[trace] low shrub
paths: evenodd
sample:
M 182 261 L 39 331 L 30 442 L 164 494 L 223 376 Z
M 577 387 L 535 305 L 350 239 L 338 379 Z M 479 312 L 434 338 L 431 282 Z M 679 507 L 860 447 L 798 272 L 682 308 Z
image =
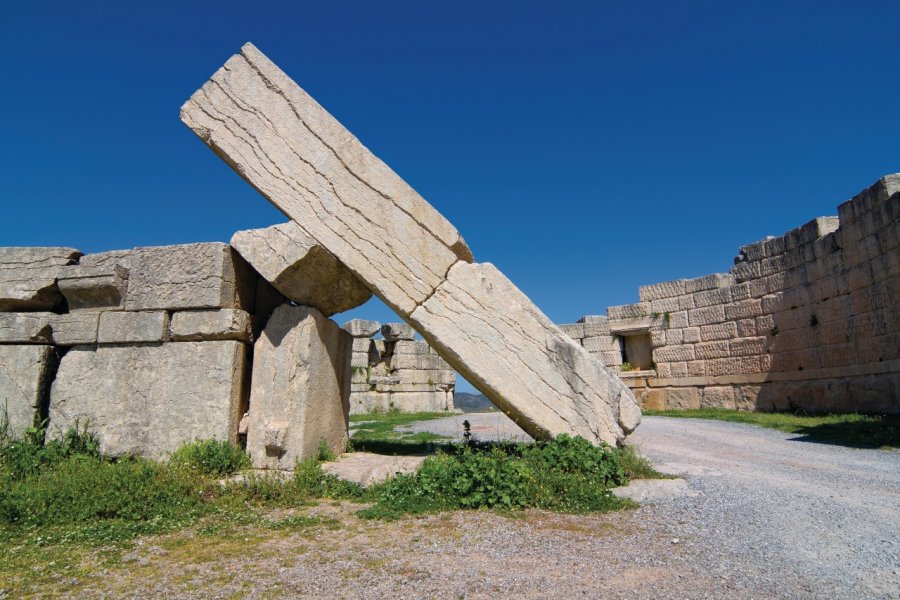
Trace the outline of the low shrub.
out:
M 190 470 L 204 475 L 220 477 L 230 475 L 242 469 L 249 468 L 251 465 L 249 457 L 243 449 L 227 441 L 211 439 L 207 440 L 199 440 L 184 445 L 174 452 L 171 457 L 169 463 L 171 467 L 177 470 Z
M 60 440 L 54 440 L 44 443 L 45 429 L 36 427 L 29 428 L 22 439 L 8 441 L 0 447 L 0 477 L 17 481 L 51 467 L 70 457 L 77 455 L 100 457 L 100 444 L 98 438 L 84 426 L 76 422 L 74 427 L 67 430 Z

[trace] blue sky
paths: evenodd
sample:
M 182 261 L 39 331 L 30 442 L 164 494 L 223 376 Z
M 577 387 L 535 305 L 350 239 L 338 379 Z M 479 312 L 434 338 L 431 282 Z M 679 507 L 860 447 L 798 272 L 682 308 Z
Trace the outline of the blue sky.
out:
M 836 214 L 835 206 L 885 174 L 900 171 L 900 43 L 900 3 L 894 2 L 482 2 L 380 2 L 50 3 L 8 3 L 0 21 L 0 202 L 0 245 L 70 245 L 87 252 L 135 246 L 229 239 L 232 231 L 275 224 L 283 219 L 178 121 L 178 107 L 243 43 L 251 40 L 455 224 L 481 261 L 495 263 L 556 322 L 569 322 L 612 305 L 636 301 L 638 285 L 727 270 L 739 245 L 786 231 L 818 215 Z M 390 320 L 388 309 L 372 304 L 353 311 L 356 316 Z

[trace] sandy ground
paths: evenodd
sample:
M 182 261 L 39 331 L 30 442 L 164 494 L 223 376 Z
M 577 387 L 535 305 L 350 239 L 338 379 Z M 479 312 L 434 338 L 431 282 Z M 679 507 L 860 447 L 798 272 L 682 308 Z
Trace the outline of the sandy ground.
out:
M 852 449 L 798 441 L 793 435 L 744 425 L 695 420 L 647 418 L 631 441 L 663 468 L 683 475 L 687 493 L 647 501 L 638 509 L 601 515 L 562 515 L 533 511 L 504 515 L 485 512 L 444 514 L 385 523 L 360 520 L 355 515 L 356 506 L 326 504 L 298 511 L 333 519 L 332 526 L 275 535 L 198 539 L 195 532 L 143 539 L 124 564 L 113 567 L 91 582 L 71 587 L 67 595 L 84 597 L 251 598 L 596 598 L 897 598 L 900 594 L 900 452 Z M 477 432 L 497 431 L 498 415 L 466 415 Z M 422 424 L 429 430 L 458 427 L 454 418 Z

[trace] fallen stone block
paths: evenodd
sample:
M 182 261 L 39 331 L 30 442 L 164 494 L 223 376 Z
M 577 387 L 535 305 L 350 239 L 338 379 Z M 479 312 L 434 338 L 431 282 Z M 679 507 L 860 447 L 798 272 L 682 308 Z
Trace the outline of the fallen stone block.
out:
M 415 331 L 411 326 L 405 323 L 387 323 L 381 326 L 381 334 L 387 342 L 396 342 L 401 340 L 406 341 L 410 341 L 415 339 Z
M 51 323 L 54 344 L 60 346 L 69 346 L 91 344 L 97 343 L 100 313 L 91 311 L 77 311 L 73 313 L 52 316 Z
M 301 305 L 314 307 L 327 316 L 346 311 L 368 302 L 372 295 L 368 288 L 348 269 L 293 221 L 271 227 L 237 232 L 231 237 L 231 246 L 260 274 L 288 299 Z
M 237 309 L 181 311 L 173 313 L 171 318 L 170 329 L 172 341 L 193 341 L 234 340 L 252 344 L 253 338 L 252 320 L 247 312 Z
M 120 265 L 113 264 L 108 266 L 99 267 L 78 265 L 61 268 L 57 281 L 57 285 L 67 302 L 69 310 L 90 309 L 102 309 L 106 310 L 123 305 L 128 282 L 128 270 Z
M 169 314 L 165 311 L 159 311 L 123 312 L 113 311 L 100 314 L 97 341 L 101 344 L 128 343 L 136 343 L 140 342 L 149 343 L 166 341 L 168 337 Z
M 343 324 L 342 328 L 355 338 L 369 338 L 379 332 L 381 326 L 380 322 L 360 319 L 354 319 Z
M 63 358 L 52 386 L 48 437 L 58 438 L 77 422 L 99 435 L 102 453 L 114 456 L 138 455 L 160 460 L 184 444 L 199 439 L 215 439 L 236 442 L 239 419 L 245 410 L 244 378 L 247 345 L 234 341 L 188 342 L 152 345 L 74 346 Z
M 240 308 L 253 312 L 254 307 L 256 276 L 241 258 L 237 256 L 226 243 L 199 243 L 179 245 L 135 248 L 130 254 L 131 263 L 125 309 L 131 311 L 161 309 Z
M 0 247 L 0 312 L 21 311 L 50 311 L 59 307 L 64 303 L 64 299 L 57 286 L 56 279 L 61 267 L 76 263 L 81 253 L 73 248 L 55 247 Z
M 0 313 L 0 344 L 52 344 L 52 332 L 51 321 L 56 315 L 44 312 L 36 313 Z
M 580 434 L 595 442 L 617 443 L 639 423 L 639 412 L 633 396 L 620 380 L 550 322 L 519 290 L 491 265 L 468 265 L 473 256 L 460 235 L 441 215 L 250 43 L 246 45 L 182 106 L 181 118 L 192 130 L 244 178 L 361 279 L 367 287 L 421 333 L 439 354 L 536 438 L 547 438 L 560 433 Z
M 5 422 L 7 426 L 7 434 L 15 438 L 21 438 L 27 429 L 35 425 L 40 416 L 41 405 L 46 401 L 47 390 L 57 365 L 57 355 L 52 347 L 44 345 L 0 345 L 0 422 Z
M 293 469 L 296 461 L 317 455 L 320 443 L 324 441 L 333 452 L 339 454 L 345 450 L 348 439 L 348 427 L 350 367 L 348 359 L 351 337 L 335 323 L 314 308 L 283 305 L 274 310 L 260 338 L 255 342 L 247 444 L 247 450 L 255 467 L 266 469 Z

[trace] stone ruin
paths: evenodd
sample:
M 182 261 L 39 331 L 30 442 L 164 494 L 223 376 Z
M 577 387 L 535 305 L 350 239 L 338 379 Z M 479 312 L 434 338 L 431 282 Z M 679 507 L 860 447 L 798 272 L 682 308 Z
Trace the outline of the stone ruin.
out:
M 609 307 L 606 316 L 585 316 L 578 323 L 561 325 L 562 329 L 610 367 L 628 362 L 631 370 L 619 373 L 645 409 L 735 408 L 749 410 L 854 411 L 872 413 L 900 413 L 900 174 L 888 175 L 838 207 L 838 217 L 819 217 L 779 237 L 770 237 L 741 248 L 729 272 L 642 286 L 637 304 Z

